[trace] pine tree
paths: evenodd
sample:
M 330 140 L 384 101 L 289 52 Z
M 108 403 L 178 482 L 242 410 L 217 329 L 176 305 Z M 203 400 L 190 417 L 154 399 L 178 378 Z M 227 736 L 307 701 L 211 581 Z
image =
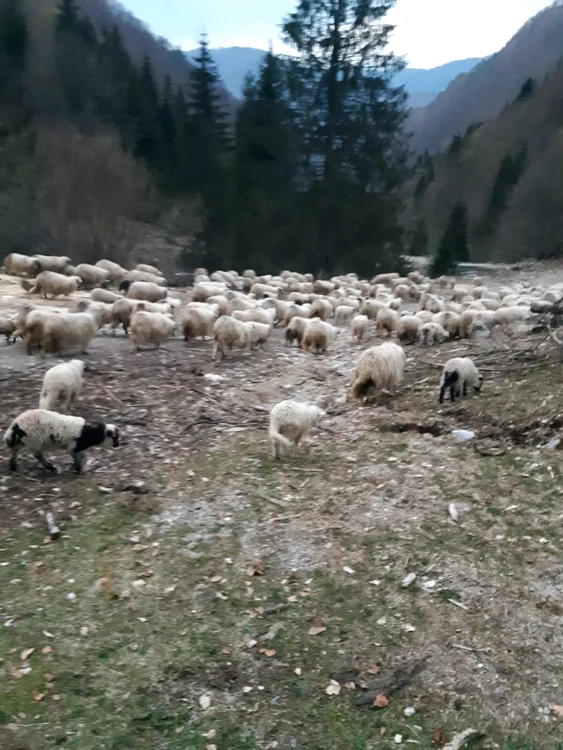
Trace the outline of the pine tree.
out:
M 409 253 L 412 256 L 422 256 L 426 255 L 428 248 L 428 243 L 429 239 L 425 221 L 422 217 L 418 223 L 412 238 Z
M 29 43 L 27 21 L 22 0 L 0 0 L 0 128 L 12 131 L 22 126 L 25 121 L 23 103 L 23 88 L 22 79 L 26 66 Z
M 385 16 L 396 2 L 375 0 L 300 0 L 296 10 L 286 20 L 283 27 L 285 39 L 300 55 L 291 63 L 290 84 L 296 127 L 300 141 L 303 189 L 307 190 L 301 215 L 307 226 L 302 227 L 303 250 L 310 253 L 308 260 L 318 272 L 347 267 L 369 275 L 373 271 L 389 243 L 398 248 L 400 241 L 398 187 L 405 162 L 406 148 L 402 133 L 406 110 L 406 97 L 403 90 L 393 86 L 392 78 L 402 67 L 402 63 L 386 50 L 392 28 L 384 22 Z
M 430 278 L 435 278 L 441 275 L 454 273 L 458 262 L 465 262 L 469 260 L 467 233 L 468 228 L 467 217 L 467 210 L 464 204 L 460 202 L 454 205 L 440 244 L 429 270 Z
M 525 144 L 519 151 L 515 158 L 508 154 L 506 154 L 501 162 L 492 187 L 485 217 L 481 229 L 481 235 L 486 236 L 493 233 L 502 214 L 506 209 L 510 195 L 519 181 L 527 160 L 527 148 Z

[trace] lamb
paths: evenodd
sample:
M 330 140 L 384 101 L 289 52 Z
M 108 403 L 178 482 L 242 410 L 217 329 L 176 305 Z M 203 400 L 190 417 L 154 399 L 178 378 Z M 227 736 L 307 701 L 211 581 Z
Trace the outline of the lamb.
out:
M 415 315 L 405 315 L 400 318 L 397 329 L 398 336 L 399 340 L 407 344 L 415 344 L 418 339 L 419 331 L 422 325 L 420 318 Z
M 267 341 L 272 331 L 272 327 L 270 324 L 266 324 L 255 321 L 247 321 L 245 324 L 249 332 L 249 336 L 251 349 L 255 349 L 258 345 L 264 345 Z
M 94 288 L 90 294 L 90 299 L 95 302 L 101 302 L 107 304 L 112 304 L 118 300 L 123 299 L 122 296 L 106 289 L 100 288 Z
M 74 359 L 50 368 L 45 374 L 40 399 L 39 408 L 43 410 L 56 411 L 70 411 L 75 405 L 81 391 L 85 364 L 82 360 Z
M 77 291 L 82 282 L 81 278 L 77 276 L 68 276 L 52 271 L 47 270 L 42 272 L 35 278 L 33 287 L 29 290 L 31 294 L 38 294 L 42 293 L 46 299 L 49 293 L 52 298 L 63 295 L 68 296 Z
M 168 294 L 167 288 L 151 282 L 140 281 L 130 282 L 126 280 L 120 283 L 119 291 L 125 291 L 129 299 L 133 299 L 151 302 L 158 302 L 166 298 Z
M 294 457 L 299 444 L 313 426 L 326 416 L 326 412 L 317 406 L 290 400 L 286 400 L 275 405 L 270 412 L 269 433 L 269 438 L 272 448 L 272 454 L 275 459 L 280 459 L 285 450 L 289 450 Z
M 290 346 L 292 342 L 296 340 L 301 347 L 304 331 L 306 326 L 310 319 L 298 316 L 294 316 L 289 322 L 285 330 L 285 337 L 286 345 Z
M 301 345 L 302 350 L 306 352 L 324 353 L 330 344 L 334 342 L 337 334 L 337 329 L 329 324 L 316 318 L 308 321 L 303 334 Z
M 449 338 L 449 334 L 440 324 L 433 322 L 423 324 L 420 328 L 419 333 L 420 342 L 424 345 L 432 346 L 435 344 L 442 344 Z
M 95 264 L 96 268 L 101 268 L 109 273 L 109 277 L 113 282 L 120 283 L 127 277 L 127 270 L 117 263 L 106 259 L 102 259 Z
M 251 347 L 250 331 L 246 324 L 230 316 L 221 316 L 215 323 L 212 330 L 214 340 L 214 344 L 212 357 L 213 361 L 218 363 L 225 354 L 225 349 L 232 351 L 233 348 L 250 349 Z M 218 358 L 219 352 L 221 356 Z
M 182 317 L 182 327 L 184 335 L 184 341 L 187 342 L 192 338 L 196 338 L 200 337 L 205 341 L 206 337 L 211 338 L 214 324 L 218 317 L 216 307 L 202 303 L 197 303 L 201 307 L 193 308 L 188 306 L 184 311 Z
M 377 396 L 382 389 L 393 392 L 402 382 L 404 375 L 404 368 L 406 361 L 406 355 L 401 346 L 391 342 L 387 342 L 364 351 L 357 363 L 350 395 L 352 399 L 367 401 L 371 389 L 375 388 Z
M 400 317 L 397 312 L 388 308 L 384 308 L 377 314 L 376 321 L 376 334 L 378 337 L 382 337 L 383 333 L 387 332 L 389 336 L 398 330 L 400 319 Z
M 101 445 L 119 447 L 120 436 L 118 428 L 114 425 L 101 423 L 91 424 L 81 417 L 62 415 L 52 411 L 41 409 L 34 409 L 23 412 L 15 419 L 5 433 L 4 440 L 11 452 L 9 466 L 11 471 L 17 471 L 17 456 L 23 448 L 27 448 L 42 465 L 53 474 L 57 474 L 57 469 L 43 454 L 48 447 L 61 447 L 71 454 L 76 472 L 80 473 L 83 467 L 84 451 L 90 447 Z
M 10 338 L 14 336 L 14 332 L 16 331 L 16 322 L 14 319 L 7 317 L 0 317 L 0 335 L 6 335 L 6 344 L 9 345 L 10 343 Z
M 449 388 L 451 400 L 453 403 L 463 389 L 463 396 L 467 397 L 467 389 L 470 385 L 477 393 L 481 390 L 483 382 L 483 378 L 474 363 L 468 356 L 464 358 L 454 358 L 449 360 L 444 366 L 440 384 L 439 403 L 443 403 L 446 390 Z
M 41 271 L 41 264 L 38 259 L 17 253 L 11 253 L 4 258 L 4 266 L 7 274 L 17 276 L 26 276 L 32 278 L 38 275 Z
M 369 320 L 368 316 L 364 315 L 355 315 L 352 321 L 351 328 L 351 333 L 353 340 L 355 344 L 361 344 L 364 337 L 368 330 Z
M 76 348 L 84 354 L 87 354 L 87 348 L 98 327 L 98 321 L 95 315 L 89 312 L 80 312 L 76 313 L 70 313 L 52 314 L 48 316 L 44 324 L 41 342 L 41 347 L 44 353 L 61 354 L 66 350 Z
M 78 265 L 75 269 L 75 275 L 81 278 L 83 283 L 84 287 L 101 287 L 109 283 L 111 277 L 110 272 L 102 268 L 84 263 Z
M 154 345 L 158 349 L 162 344 L 173 336 L 175 328 L 175 321 L 168 315 L 161 313 L 148 312 L 141 303 L 132 317 L 129 335 L 130 340 L 133 351 L 139 351 L 141 345 Z
M 37 254 L 33 256 L 39 263 L 42 271 L 51 271 L 62 274 L 67 274 L 71 266 L 71 259 L 65 256 L 49 256 Z

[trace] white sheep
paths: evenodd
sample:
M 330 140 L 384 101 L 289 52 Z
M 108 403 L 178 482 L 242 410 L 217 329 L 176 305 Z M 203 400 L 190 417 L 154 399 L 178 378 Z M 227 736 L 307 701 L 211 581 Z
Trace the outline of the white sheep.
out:
M 431 312 L 424 310 L 422 310 L 416 313 L 416 317 L 420 319 L 423 324 L 428 323 L 433 321 L 434 316 Z
M 367 401 L 371 388 L 375 389 L 377 396 L 382 389 L 392 392 L 401 384 L 404 376 L 404 368 L 406 361 L 405 351 L 397 344 L 389 342 L 368 349 L 362 354 L 357 363 L 350 395 L 352 399 L 361 399 Z
M 513 307 L 502 307 L 494 311 L 494 326 L 507 326 L 514 322 L 527 320 L 530 315 L 529 310 L 520 306 Z
M 44 331 L 45 324 L 50 316 L 58 314 L 49 309 L 34 309 L 28 305 L 23 307 L 18 316 L 19 321 L 17 330 L 13 333 L 15 338 L 19 335 L 23 336 L 24 346 L 27 354 L 31 354 L 35 347 L 41 347 Z
M 80 300 L 75 307 L 75 312 L 88 312 L 96 319 L 97 327 L 99 329 L 106 325 L 111 325 L 113 321 L 113 309 L 112 305 L 101 302 L 95 302 L 87 299 L 85 300 Z
M 371 320 L 375 320 L 380 310 L 387 308 L 387 305 L 383 301 L 369 298 L 371 299 L 366 299 L 360 307 L 359 313 L 367 316 Z
M 182 318 L 182 327 L 184 335 L 184 341 L 187 342 L 192 338 L 197 338 L 201 337 L 204 341 L 208 338 L 211 338 L 214 324 L 218 317 L 218 311 L 216 306 L 209 305 L 206 303 L 189 303 L 200 305 L 199 307 L 190 307 L 190 305 L 183 311 Z
M 49 256 L 36 254 L 32 257 L 39 261 L 42 271 L 51 271 L 63 274 L 67 274 L 71 266 L 71 259 L 65 256 Z
M 272 330 L 272 325 L 254 321 L 247 321 L 245 324 L 249 332 L 249 337 L 251 344 L 251 349 L 255 349 L 258 345 L 262 346 L 267 342 Z
M 417 340 L 422 323 L 419 317 L 415 315 L 405 315 L 400 318 L 397 329 L 397 332 L 399 340 L 407 344 L 415 344 Z
M 74 269 L 75 275 L 81 278 L 85 288 L 90 287 L 101 287 L 109 283 L 111 276 L 109 271 L 97 266 L 84 263 L 80 264 Z
M 357 308 L 355 307 L 344 305 L 339 305 L 335 310 L 335 326 L 341 326 L 348 325 L 354 316 L 356 312 Z
M 69 411 L 74 407 L 82 389 L 83 375 L 85 365 L 83 361 L 76 359 L 51 367 L 45 374 L 40 397 L 39 409 L 57 411 Z
M 101 302 L 107 304 L 112 304 L 118 300 L 123 298 L 122 296 L 116 293 L 106 289 L 100 288 L 96 288 L 91 291 L 90 295 L 90 299 L 95 302 Z
M 166 281 L 162 276 L 137 270 L 127 271 L 125 279 L 119 284 L 119 291 L 127 290 L 125 286 L 123 286 L 123 282 L 126 281 L 131 283 L 136 282 L 154 283 L 158 286 L 166 286 Z
M 132 317 L 129 333 L 129 337 L 133 351 L 139 351 L 141 346 L 155 345 L 157 349 L 166 341 L 174 335 L 175 327 L 175 322 L 169 315 L 162 313 L 154 312 L 150 312 L 146 310 L 143 303 L 140 303 Z
M 391 285 L 392 282 L 400 277 L 398 273 L 382 273 L 375 276 L 371 281 L 372 285 L 380 284 Z
M 314 299 L 312 303 L 312 308 L 311 317 L 315 317 L 325 321 L 332 316 L 334 312 L 334 308 L 330 300 L 325 297 Z
M 127 277 L 127 270 L 117 263 L 106 259 L 101 259 L 94 265 L 108 272 L 111 280 L 119 284 Z
M 148 264 L 140 263 L 136 265 L 135 270 L 145 273 L 147 273 L 162 277 L 163 277 L 163 273 L 156 266 Z
M 83 353 L 87 354 L 87 348 L 98 327 L 98 320 L 94 313 L 89 312 L 50 314 L 44 322 L 43 333 L 41 340 L 41 348 L 44 353 L 61 354 L 66 350 L 76 348 Z
M 384 308 L 377 313 L 376 322 L 376 335 L 381 338 L 385 331 L 390 336 L 398 330 L 400 319 L 400 317 L 397 312 L 389 308 Z
M 432 346 L 436 344 L 441 344 L 448 340 L 449 334 L 442 326 L 434 322 L 430 322 L 422 325 L 419 330 L 419 337 L 420 341 L 423 345 Z
M 474 319 L 478 312 L 477 310 L 465 310 L 460 314 L 458 324 L 458 334 L 460 339 L 466 339 L 471 338 L 472 331 Z
M 17 456 L 23 448 L 27 448 L 45 468 L 56 475 L 58 469 L 44 456 L 44 451 L 49 448 L 62 448 L 71 454 L 75 470 L 80 473 L 83 467 L 84 451 L 90 447 L 102 445 L 119 447 L 119 430 L 115 425 L 102 423 L 88 424 L 84 418 L 59 414 L 49 410 L 35 409 L 23 412 L 12 423 L 5 433 L 4 440 L 11 453 L 9 465 L 11 471 L 17 471 Z
M 297 341 L 298 345 L 301 346 L 304 332 L 309 319 L 300 316 L 296 316 L 291 318 L 285 329 L 285 340 L 287 346 L 291 345 L 293 341 Z
M 221 316 L 215 323 L 212 330 L 214 340 L 214 344 L 212 358 L 214 362 L 218 363 L 225 354 L 225 350 L 232 351 L 233 348 L 247 349 L 251 348 L 250 332 L 246 324 L 230 316 Z
M 276 316 L 275 309 L 266 309 L 258 307 L 246 310 L 237 310 L 232 313 L 232 317 L 242 322 L 250 322 L 252 321 L 264 324 L 272 327 Z
M 286 400 L 275 405 L 270 412 L 269 431 L 269 438 L 272 448 L 272 454 L 275 459 L 280 459 L 286 450 L 290 451 L 292 456 L 294 456 L 301 440 L 306 436 L 310 429 L 326 416 L 326 412 L 317 406 L 290 400 Z
M 67 276 L 57 272 L 46 270 L 38 274 L 33 283 L 30 294 L 38 294 L 42 293 L 46 299 L 50 294 L 52 298 L 59 296 L 69 296 L 76 291 L 82 285 L 82 279 L 77 276 Z
M 153 282 L 139 281 L 130 282 L 126 280 L 120 284 L 120 291 L 125 291 L 128 298 L 131 299 L 151 302 L 156 303 L 166 298 L 168 294 L 168 289 Z
M 32 278 L 39 274 L 42 270 L 40 261 L 36 258 L 17 253 L 11 253 L 6 256 L 3 263 L 7 274 L 17 276 L 26 276 Z
M 317 279 L 313 285 L 314 292 L 317 294 L 326 295 L 330 294 L 337 286 L 333 283 L 334 282 Z
M 355 315 L 351 324 L 351 332 L 352 338 L 355 344 L 361 344 L 366 333 L 367 333 L 369 324 L 369 319 L 367 315 Z
M 451 338 L 457 335 L 459 328 L 459 322 L 460 316 L 454 312 L 450 311 L 444 311 L 434 315 L 432 322 L 439 324 L 444 329 L 448 332 Z
M 451 401 L 454 402 L 463 390 L 463 397 L 467 396 L 467 390 L 468 386 L 472 387 L 477 393 L 481 390 L 483 382 L 483 378 L 474 363 L 468 356 L 464 358 L 454 358 L 449 360 L 444 366 L 440 384 L 439 403 L 443 403 L 446 390 L 449 388 Z
M 317 318 L 310 319 L 305 327 L 302 338 L 301 347 L 304 352 L 324 353 L 330 344 L 335 341 L 338 330 L 333 326 Z
M 12 318 L 2 316 L 0 319 L 0 335 L 4 335 L 6 338 L 6 344 L 9 345 L 11 339 L 16 331 L 16 320 Z
M 256 299 L 261 299 L 265 297 L 278 297 L 280 291 L 278 287 L 273 286 L 263 283 L 257 282 L 252 285 L 250 292 Z

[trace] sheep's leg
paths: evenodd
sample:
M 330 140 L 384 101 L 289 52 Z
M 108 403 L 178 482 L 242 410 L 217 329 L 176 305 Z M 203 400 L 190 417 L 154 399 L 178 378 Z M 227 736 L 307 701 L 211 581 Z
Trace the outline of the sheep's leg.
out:
M 455 385 L 451 385 L 450 388 L 450 396 L 452 404 L 454 401 L 455 403 L 456 393 L 456 387 Z
M 466 397 L 467 397 L 467 381 L 464 381 L 463 386 L 463 396 Z
M 22 446 L 20 445 L 15 445 L 11 450 L 10 454 L 9 465 L 10 471 L 14 472 L 17 471 L 17 460 L 18 454 Z
M 84 457 L 82 452 L 72 451 L 73 464 L 74 468 L 77 473 L 81 473 L 83 467 Z
M 37 452 L 33 454 L 36 459 L 41 463 L 41 465 L 52 473 L 57 475 L 57 470 L 55 466 L 47 459 L 45 457 L 41 452 Z
M 440 390 L 439 401 L 440 404 L 443 404 L 446 390 L 446 386 L 442 386 Z

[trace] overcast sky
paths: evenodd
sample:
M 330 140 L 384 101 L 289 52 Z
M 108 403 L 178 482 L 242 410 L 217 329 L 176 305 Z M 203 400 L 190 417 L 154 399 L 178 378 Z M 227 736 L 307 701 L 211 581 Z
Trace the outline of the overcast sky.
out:
M 552 0 L 399 0 L 389 19 L 396 27 L 392 45 L 395 52 L 405 55 L 411 67 L 432 67 L 457 59 L 486 56 L 500 49 L 529 18 L 540 10 L 552 4 Z M 279 25 L 284 16 L 296 7 L 296 0 L 159 0 L 122 0 L 123 5 L 152 29 L 157 35 L 165 37 L 174 45 L 188 50 L 197 46 L 198 36 L 205 30 L 213 47 L 246 46 L 266 49 L 271 39 L 275 51 L 282 51 L 279 39 Z

